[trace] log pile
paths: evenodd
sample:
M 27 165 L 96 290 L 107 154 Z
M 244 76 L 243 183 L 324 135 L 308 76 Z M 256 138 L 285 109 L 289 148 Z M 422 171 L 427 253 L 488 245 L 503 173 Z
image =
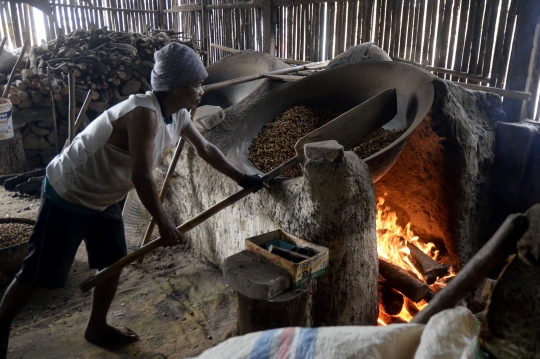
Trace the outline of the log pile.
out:
M 0 73 L 0 91 L 4 91 L 5 87 L 9 84 L 7 97 L 11 100 L 15 117 L 23 118 L 23 142 L 28 159 L 32 166 L 46 165 L 56 152 L 52 116 L 56 117 L 58 133 L 58 142 L 61 150 L 67 136 L 69 97 L 68 74 L 73 74 L 75 79 L 75 94 L 78 112 L 90 90 L 91 101 L 88 107 L 87 123 L 113 105 L 125 99 L 130 95 L 152 89 L 149 81 L 154 62 L 154 52 L 171 42 L 180 42 L 200 53 L 198 46 L 192 40 L 182 41 L 179 33 L 167 30 L 148 29 L 143 33 L 133 33 L 110 31 L 105 28 L 96 29 L 77 29 L 66 35 L 61 34 L 58 38 L 31 48 L 27 55 L 24 68 L 14 73 L 14 78 L 9 82 L 9 74 Z M 31 112 L 36 122 L 28 123 L 32 120 L 26 118 Z M 36 152 L 44 155 L 36 159 Z M 53 104 L 55 112 L 50 111 Z

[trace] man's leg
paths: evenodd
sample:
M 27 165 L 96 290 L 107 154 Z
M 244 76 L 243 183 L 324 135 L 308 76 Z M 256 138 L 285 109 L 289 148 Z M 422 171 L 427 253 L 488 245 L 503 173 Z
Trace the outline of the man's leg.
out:
M 121 207 L 116 204 L 109 207 L 97 216 L 87 232 L 86 239 L 86 246 L 90 268 L 102 269 L 109 266 L 127 254 L 127 251 Z M 98 344 L 101 342 L 132 342 L 138 340 L 137 335 L 132 331 L 126 328 L 122 329 L 115 328 L 107 324 L 106 318 L 117 289 L 120 277 L 120 273 L 114 275 L 93 289 L 92 307 L 90 316 L 85 333 L 85 337 L 88 341 Z
M 16 279 L 14 279 L 6 291 L 0 305 L 0 359 L 5 359 L 7 355 L 8 344 L 11 325 L 16 316 L 18 315 L 27 304 L 35 288 L 34 284 L 27 284 L 20 282 Z
M 107 314 L 116 293 L 120 277 L 120 273 L 114 275 L 102 283 L 96 286 L 93 290 L 91 312 L 85 333 L 85 339 L 96 344 L 100 342 L 130 342 L 138 340 L 138 336 L 133 332 L 126 328 L 122 330 L 110 326 L 107 322 Z

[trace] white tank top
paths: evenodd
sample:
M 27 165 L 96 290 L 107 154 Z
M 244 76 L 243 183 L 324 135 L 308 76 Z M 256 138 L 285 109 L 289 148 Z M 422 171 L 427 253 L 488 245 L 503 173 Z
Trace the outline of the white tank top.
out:
M 107 143 L 113 129 L 111 123 L 138 107 L 146 107 L 155 111 L 158 119 L 158 125 L 154 142 L 153 163 L 154 168 L 158 165 L 164 150 L 171 146 L 175 146 L 179 139 L 180 133 L 190 121 L 189 113 L 184 109 L 173 115 L 173 124 L 165 124 L 160 105 L 155 95 L 151 91 L 144 94 L 132 95 L 126 100 L 110 108 L 94 120 L 80 133 L 75 137 L 71 144 L 50 162 L 46 170 L 48 181 L 60 197 L 74 204 L 100 211 L 117 202 L 121 201 L 134 186 L 131 180 L 132 170 L 129 151 L 125 151 Z

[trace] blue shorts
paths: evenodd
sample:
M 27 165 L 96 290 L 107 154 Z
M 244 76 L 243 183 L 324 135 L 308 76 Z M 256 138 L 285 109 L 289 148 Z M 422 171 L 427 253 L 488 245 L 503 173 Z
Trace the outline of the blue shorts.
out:
M 89 267 L 93 269 L 103 269 L 125 256 L 127 252 L 121 206 L 117 203 L 96 214 L 78 214 L 67 211 L 54 204 L 43 194 L 35 226 L 29 240 L 29 254 L 24 260 L 21 270 L 17 273 L 16 277 L 20 282 L 38 285 L 50 289 L 60 288 L 64 286 L 76 254 L 81 242 L 85 241 L 88 258 Z

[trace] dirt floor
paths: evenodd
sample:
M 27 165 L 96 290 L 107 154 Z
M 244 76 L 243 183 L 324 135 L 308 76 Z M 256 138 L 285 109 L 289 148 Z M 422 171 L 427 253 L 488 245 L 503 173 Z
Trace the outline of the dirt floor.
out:
M 124 269 L 119 289 L 109 312 L 109 324 L 120 327 L 125 326 L 135 331 L 142 338 L 137 342 L 124 346 L 118 345 L 99 347 L 84 340 L 83 335 L 90 308 L 91 294 L 79 291 L 79 285 L 95 273 L 87 268 L 84 244 L 78 252 L 65 288 L 56 290 L 38 289 L 29 305 L 14 322 L 11 334 L 8 358 L 97 358 L 190 358 L 236 334 L 236 320 L 237 302 L 236 295 L 224 280 L 220 270 L 202 258 L 195 256 L 186 248 L 160 249 L 147 256 L 142 264 L 132 265 Z M 39 198 L 17 196 L 14 192 L 8 192 L 0 185 L 0 217 L 12 217 L 35 218 L 39 205 Z M 7 284 L 0 287 L 0 295 L 4 294 Z

